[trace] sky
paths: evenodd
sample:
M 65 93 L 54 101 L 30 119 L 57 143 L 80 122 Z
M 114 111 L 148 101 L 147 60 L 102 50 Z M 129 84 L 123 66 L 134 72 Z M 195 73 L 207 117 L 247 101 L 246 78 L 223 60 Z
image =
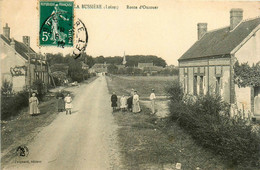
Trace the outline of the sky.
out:
M 197 41 L 197 23 L 204 22 L 208 23 L 208 31 L 227 26 L 229 26 L 230 18 L 230 8 L 243 8 L 243 19 L 254 18 L 260 15 L 260 2 L 254 1 L 191 1 L 187 0 L 183 1 L 178 0 L 75 0 L 73 4 L 79 5 L 80 9 L 74 9 L 74 17 L 82 20 L 88 30 L 89 40 L 86 50 L 86 54 L 96 57 L 101 55 L 106 57 L 109 56 L 114 56 L 133 55 L 155 55 L 164 59 L 168 65 L 178 65 L 178 60 L 184 52 L 188 50 L 193 43 Z M 39 48 L 37 44 L 39 35 L 39 12 L 38 10 L 39 0 L 1 0 L 1 14 L 0 18 L 1 22 L 0 31 L 2 35 L 2 28 L 7 22 L 11 30 L 11 37 L 22 42 L 22 35 L 30 36 L 31 46 L 34 50 L 43 54 L 48 52 L 55 53 L 61 52 L 65 54 L 73 52 L 73 48 L 47 47 L 43 47 Z M 105 6 L 106 5 L 118 6 L 118 9 L 81 9 L 82 4 L 93 4 Z M 127 9 L 127 5 L 140 7 L 141 5 L 152 6 L 156 6 L 158 9 Z

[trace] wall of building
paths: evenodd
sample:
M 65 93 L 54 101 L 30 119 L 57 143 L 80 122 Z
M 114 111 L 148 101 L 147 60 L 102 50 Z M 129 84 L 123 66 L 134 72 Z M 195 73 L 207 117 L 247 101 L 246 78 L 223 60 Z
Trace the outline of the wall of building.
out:
M 203 94 L 206 94 L 207 92 L 214 93 L 216 92 L 217 78 L 215 77 L 219 77 L 219 88 L 220 86 L 219 92 L 223 98 L 226 102 L 230 102 L 230 59 L 228 58 L 220 58 L 216 59 L 209 59 L 197 60 L 183 61 L 179 62 L 179 80 L 182 84 L 185 91 L 185 93 L 192 94 L 194 94 L 194 76 L 198 75 L 197 76 L 197 94 L 201 94 L 200 91 L 200 81 L 202 82 L 203 92 Z M 201 78 L 203 78 L 203 81 L 201 81 Z
M 15 51 L 11 46 L 7 44 L 1 39 L 0 40 L 0 44 L 1 54 L 0 52 L 1 60 L 1 74 L 2 80 L 7 79 L 5 80 L 9 81 L 13 83 L 13 90 L 15 91 L 19 91 L 23 90 L 23 88 L 29 85 L 29 80 L 28 69 L 25 73 L 25 75 L 17 76 L 12 76 L 10 69 L 11 68 L 13 68 L 17 66 L 25 66 L 27 70 L 28 66 L 27 60 L 26 60 Z M 44 64 L 41 71 L 40 66 L 39 64 L 37 67 L 37 71 L 41 74 L 42 70 L 43 71 L 42 76 L 40 74 L 40 79 L 44 80 L 44 83 L 47 85 L 49 81 L 47 70 L 46 66 Z M 32 83 L 36 80 L 35 71 L 35 64 L 31 64 L 30 68 L 31 72 L 31 83 Z
M 248 114 L 251 114 L 251 87 L 239 88 L 236 84 L 235 87 L 235 91 L 236 95 L 235 96 L 235 100 L 237 107 L 245 117 L 248 117 Z
M 260 31 L 258 31 L 241 47 L 235 54 L 236 59 L 241 63 L 248 62 L 250 66 L 251 65 L 260 61 Z
M 13 89 L 14 91 L 18 91 L 22 90 L 25 85 L 25 75 L 21 76 L 16 76 L 12 77 L 10 70 L 10 68 L 14 68 L 16 66 L 24 66 L 26 65 L 26 61 L 10 46 L 7 44 L 1 39 L 0 40 L 1 58 L 1 72 L 2 80 L 6 79 L 7 80 L 13 83 Z
M 238 62 L 239 60 L 239 63 L 243 63 L 247 62 L 251 67 L 253 64 L 254 63 L 255 64 L 260 61 L 260 31 L 258 31 L 235 53 L 235 57 Z M 236 94 L 235 98 L 236 100 L 235 101 L 237 105 L 238 109 L 245 112 L 245 115 L 246 117 L 249 112 L 253 113 L 253 109 L 254 107 L 250 105 L 254 105 L 254 98 L 250 95 L 254 95 L 251 92 L 251 87 L 239 88 L 236 84 L 235 86 L 235 94 Z

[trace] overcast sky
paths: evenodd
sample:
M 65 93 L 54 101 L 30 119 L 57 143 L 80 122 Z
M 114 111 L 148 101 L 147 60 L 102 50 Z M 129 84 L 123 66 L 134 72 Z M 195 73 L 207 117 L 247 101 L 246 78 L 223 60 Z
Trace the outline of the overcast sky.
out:
M 156 55 L 165 59 L 167 63 L 177 65 L 177 60 L 197 39 L 197 22 L 208 22 L 208 30 L 224 27 L 229 25 L 229 12 L 231 8 L 242 8 L 244 12 L 244 19 L 256 17 L 260 15 L 260 2 L 252 1 L 248 2 L 214 1 L 210 2 L 204 1 L 185 1 L 161 0 L 75 0 L 75 4 L 80 6 L 83 4 L 111 5 L 120 7 L 118 10 L 92 9 L 75 9 L 75 17 L 81 19 L 87 27 L 89 36 L 89 41 L 86 52 L 94 57 L 102 55 L 105 56 L 122 56 L 124 52 L 128 55 L 140 54 L 145 55 Z M 1 27 L 0 31 L 2 34 L 2 28 L 7 22 L 11 29 L 11 36 L 17 40 L 22 42 L 22 36 L 27 35 L 31 37 L 31 46 L 35 51 L 39 51 L 37 44 L 39 28 L 39 21 L 38 0 L 1 0 Z M 69 47 L 64 49 L 57 47 L 41 47 L 41 53 L 52 52 L 54 53 L 59 52 L 69 53 L 73 50 Z M 126 9 L 126 5 L 139 7 L 140 5 L 153 6 L 157 6 L 159 9 L 150 9 L 142 10 Z

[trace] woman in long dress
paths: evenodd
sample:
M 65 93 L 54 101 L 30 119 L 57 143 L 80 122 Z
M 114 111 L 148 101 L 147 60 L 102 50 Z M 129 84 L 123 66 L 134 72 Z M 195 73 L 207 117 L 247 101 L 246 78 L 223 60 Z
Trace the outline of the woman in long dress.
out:
M 156 97 L 154 91 L 154 89 L 152 89 L 152 93 L 150 94 L 151 106 L 151 110 L 152 114 L 155 114 L 155 101 Z
M 62 92 L 61 91 L 60 89 L 58 93 L 56 96 L 57 100 L 58 98 L 57 102 L 58 112 L 63 112 L 64 110 L 64 96 Z
M 126 111 L 127 107 L 127 99 L 123 94 L 120 100 L 121 107 L 120 105 L 120 107 L 122 111 Z
M 134 92 L 133 101 L 133 112 L 135 113 L 139 113 L 141 111 L 139 101 L 139 94 L 138 96 L 137 91 Z
M 69 114 L 71 114 L 72 104 L 72 99 L 69 93 L 68 93 L 66 97 L 64 99 L 65 103 L 66 115 Z
M 36 93 L 32 93 L 32 97 L 30 97 L 29 102 L 30 115 L 34 116 L 35 115 L 40 113 L 38 106 L 39 102 L 37 96 L 36 98 Z
M 118 101 L 117 96 L 114 91 L 111 97 L 111 103 L 112 101 L 111 106 L 112 108 L 113 106 L 113 111 L 115 111 L 117 106 L 117 99 Z

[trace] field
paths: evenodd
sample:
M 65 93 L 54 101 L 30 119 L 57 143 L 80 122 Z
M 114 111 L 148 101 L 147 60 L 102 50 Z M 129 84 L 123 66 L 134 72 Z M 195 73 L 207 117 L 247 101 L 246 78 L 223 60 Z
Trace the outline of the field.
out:
M 176 164 L 181 162 L 181 169 L 228 169 L 221 159 L 198 145 L 185 131 L 180 128 L 178 124 L 170 122 L 165 118 L 158 118 L 158 115 L 151 115 L 148 106 L 143 104 L 145 103 L 142 98 L 141 104 L 142 112 L 134 115 L 132 112 L 122 112 L 120 111 L 113 113 L 115 120 L 119 126 L 118 133 L 119 146 L 122 157 L 122 162 L 124 166 L 124 169 L 167 169 L 172 170 L 176 169 Z M 113 76 L 111 77 L 107 77 L 108 87 L 111 94 L 114 90 L 118 95 L 127 94 L 133 88 L 137 90 L 141 96 L 148 96 L 150 93 L 150 89 L 154 88 L 158 95 L 166 95 L 164 90 L 171 80 L 173 81 L 177 77 L 125 77 Z M 166 101 L 157 101 L 157 109 L 161 112 L 160 103 Z
M 152 89 L 154 89 L 157 96 L 164 96 L 166 95 L 165 91 L 165 87 L 167 87 L 172 81 L 177 80 L 177 76 L 167 76 L 163 77 L 157 76 L 108 76 L 107 79 L 108 83 L 112 85 L 109 86 L 109 91 L 112 92 L 116 92 L 116 94 L 120 96 L 124 94 L 124 95 L 128 95 L 131 91 L 131 89 L 137 90 L 138 93 L 140 97 L 148 97 L 150 94 Z

